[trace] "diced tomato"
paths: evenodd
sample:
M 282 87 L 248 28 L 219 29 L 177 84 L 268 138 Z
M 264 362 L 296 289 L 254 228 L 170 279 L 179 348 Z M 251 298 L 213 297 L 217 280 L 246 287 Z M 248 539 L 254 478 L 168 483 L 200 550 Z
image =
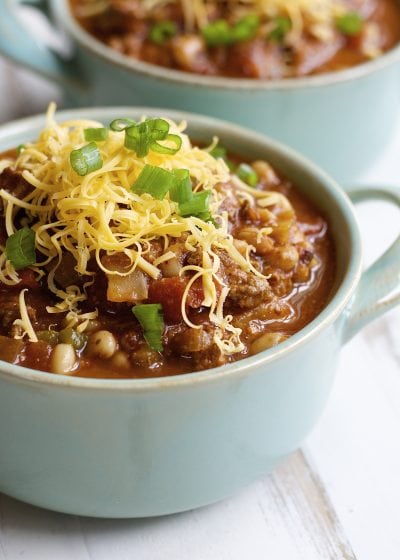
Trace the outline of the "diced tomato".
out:
M 189 280 L 182 278 L 174 277 L 172 278 L 165 278 L 152 282 L 149 287 L 149 294 L 148 301 L 152 303 L 161 303 L 163 307 L 164 318 L 168 322 L 173 323 L 177 323 L 183 320 L 181 309 L 181 304 L 184 292 Z M 190 288 L 187 300 L 187 307 L 199 308 L 204 298 L 204 293 L 200 279 Z
M 50 371 L 50 361 L 52 349 L 52 346 L 47 343 L 43 341 L 28 343 L 26 347 L 26 354 L 25 361 L 24 365 L 28 366 L 34 369 L 45 371 Z

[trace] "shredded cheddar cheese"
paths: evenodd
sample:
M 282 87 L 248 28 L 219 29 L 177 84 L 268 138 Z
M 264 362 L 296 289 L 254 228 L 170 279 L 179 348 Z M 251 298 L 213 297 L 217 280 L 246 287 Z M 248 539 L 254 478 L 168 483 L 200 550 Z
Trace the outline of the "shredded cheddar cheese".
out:
M 169 120 L 170 131 L 182 139 L 182 148 L 173 155 L 151 151 L 143 158 L 124 146 L 124 133 L 110 131 L 106 140 L 97 144 L 103 161 L 102 167 L 82 177 L 75 172 L 70 163 L 70 152 L 85 145 L 84 129 L 104 126 L 97 122 L 82 120 L 57 123 L 54 117 L 55 105 L 50 105 L 46 125 L 35 142 L 27 143 L 15 161 L 7 160 L 0 162 L 0 169 L 9 166 L 18 171 L 32 188 L 31 192 L 21 200 L 3 189 L 0 194 L 4 210 L 7 235 L 11 236 L 17 230 L 14 220 L 17 211 L 24 208 L 31 229 L 35 234 L 36 250 L 41 259 L 31 267 L 38 278 L 45 276 L 48 288 L 57 297 L 57 304 L 46 309 L 49 314 L 64 313 L 66 326 L 72 326 L 83 332 L 90 321 L 96 318 L 98 312 L 80 313 L 80 304 L 87 299 L 85 289 L 94 281 L 93 260 L 105 274 L 125 276 L 137 269 L 156 280 L 161 275 L 159 265 L 175 256 L 168 248 L 171 241 L 184 235 L 186 250 L 202 253 L 201 262 L 183 267 L 181 274 L 190 273 L 191 277 L 186 287 L 181 304 L 184 321 L 192 328 L 199 328 L 190 321 L 186 311 L 186 302 L 191 287 L 195 281 L 201 279 L 204 295 L 203 305 L 209 309 L 209 317 L 215 328 L 214 342 L 225 355 L 242 351 L 241 330 L 232 326 L 232 316 L 225 316 L 223 308 L 229 289 L 218 276 L 220 265 L 218 250 L 224 250 L 240 268 L 255 275 L 263 276 L 251 262 L 252 247 L 248 245 L 244 254 L 238 250 L 230 233 L 227 213 L 219 209 L 225 198 L 224 191 L 215 187 L 233 179 L 223 159 L 215 159 L 210 153 L 211 148 L 203 149 L 192 145 L 188 136 L 184 133 L 185 123 L 177 124 Z M 189 169 L 194 191 L 209 190 L 211 194 L 210 210 L 216 221 L 205 221 L 196 216 L 181 217 L 177 203 L 171 200 L 168 194 L 160 201 L 147 193 L 137 195 L 131 188 L 146 164 L 159 167 L 169 171 L 176 169 Z M 257 201 L 260 206 L 280 205 L 283 209 L 292 208 L 284 196 L 275 192 L 253 190 L 235 176 L 233 180 L 239 196 Z M 57 284 L 55 275 L 68 252 L 76 262 L 75 270 L 86 280 L 83 289 L 73 284 L 62 290 Z M 15 323 L 31 341 L 38 340 L 29 318 L 24 295 L 27 290 L 21 290 L 19 301 L 21 318 Z M 20 278 L 2 249 L 0 260 L 0 280 L 8 285 L 16 285 Z M 109 270 L 102 260 L 102 254 L 114 255 L 119 253 L 128 257 L 130 265 L 126 271 Z M 150 258 L 151 242 L 162 239 L 164 248 L 163 254 L 154 260 Z M 270 228 L 264 228 L 259 235 L 272 232 Z

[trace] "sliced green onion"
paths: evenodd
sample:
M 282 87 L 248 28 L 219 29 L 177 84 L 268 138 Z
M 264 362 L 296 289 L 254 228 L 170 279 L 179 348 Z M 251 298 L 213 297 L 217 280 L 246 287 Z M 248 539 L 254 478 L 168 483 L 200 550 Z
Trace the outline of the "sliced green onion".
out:
M 149 153 L 151 140 L 147 135 L 141 134 L 138 126 L 133 126 L 125 129 L 125 137 L 124 146 L 128 149 L 136 152 L 138 157 L 144 157 Z
M 89 142 L 96 141 L 104 141 L 107 139 L 108 135 L 108 129 L 104 128 L 88 128 L 84 130 L 84 134 L 85 140 Z
M 158 153 L 173 155 L 177 153 L 180 149 L 182 145 L 182 139 L 180 136 L 173 134 L 168 134 L 164 140 L 176 145 L 174 147 L 162 145 L 157 142 L 152 142 L 150 145 L 150 149 Z
M 268 35 L 268 40 L 278 43 L 282 43 L 287 33 L 291 30 L 292 26 L 292 22 L 291 22 L 290 18 L 281 16 L 274 19 L 274 28 Z
M 100 152 L 95 142 L 92 142 L 77 150 L 73 150 L 70 154 L 70 162 L 72 167 L 77 174 L 81 176 L 87 175 L 89 173 L 97 170 L 101 168 L 103 164 Z
M 225 159 L 227 156 L 227 152 L 226 148 L 218 144 L 209 152 L 215 159 L 220 158 Z
M 163 119 L 158 118 L 154 119 L 147 119 L 138 125 L 139 130 L 140 134 L 144 135 L 149 136 L 154 140 L 161 140 L 166 139 L 169 131 L 170 126 L 168 122 Z
M 184 217 L 191 216 L 198 216 L 205 212 L 209 212 L 209 202 L 211 191 L 205 190 L 194 194 L 191 200 L 188 201 L 179 205 L 179 211 L 180 215 Z
M 126 129 L 135 125 L 137 124 L 134 120 L 127 118 L 120 118 L 112 121 L 109 126 L 112 131 L 120 132 Z
M 147 193 L 159 200 L 163 199 L 170 188 L 174 185 L 176 178 L 174 174 L 162 168 L 149 165 L 145 165 L 136 181 L 132 186 L 132 191 L 138 194 L 142 194 Z
M 18 155 L 20 155 L 22 151 L 26 148 L 25 144 L 21 144 L 17 146 L 16 151 Z
M 233 27 L 231 34 L 232 40 L 235 42 L 245 41 L 254 38 L 260 25 L 260 21 L 259 17 L 255 14 L 250 14 L 240 19 Z
M 138 304 L 133 307 L 132 311 L 134 315 L 139 322 L 142 328 L 144 337 L 149 346 L 154 350 L 159 352 L 163 351 L 162 336 L 164 328 L 163 311 L 161 304 Z
M 255 187 L 259 181 L 259 178 L 255 170 L 249 165 L 245 163 L 241 163 L 238 167 L 236 171 L 237 176 L 244 182 L 250 186 Z
M 175 178 L 174 184 L 170 187 L 169 191 L 171 200 L 178 203 L 178 204 L 182 204 L 192 199 L 193 197 L 192 185 L 189 172 L 187 169 L 177 169 L 172 171 Z
M 149 39 L 154 43 L 158 45 L 161 45 L 176 35 L 177 31 L 177 27 L 176 23 L 170 20 L 166 20 L 161 22 L 154 24 L 150 31 L 149 35 Z
M 209 222 L 213 224 L 216 229 L 220 228 L 220 224 L 215 220 L 210 211 L 206 211 L 208 212 L 202 212 L 195 217 L 197 217 L 202 220 L 206 222 Z
M 336 25 L 338 29 L 341 33 L 345 35 L 352 36 L 358 35 L 361 31 L 363 26 L 363 20 L 361 16 L 356 12 L 349 12 L 341 16 L 336 19 Z
M 138 125 L 131 126 L 125 129 L 125 148 L 135 151 L 138 157 L 143 157 L 147 155 L 150 150 L 164 154 L 174 155 L 181 148 L 182 140 L 180 136 L 173 134 L 169 134 L 169 124 L 166 120 L 157 118 L 158 119 L 147 119 Z M 164 140 L 175 145 L 172 147 L 159 144 L 158 140 Z
M 35 242 L 35 234 L 30 228 L 25 227 L 12 234 L 6 241 L 6 256 L 13 266 L 15 270 L 23 269 L 36 263 Z
M 210 47 L 214 47 L 228 45 L 232 43 L 232 30 L 229 24 L 226 20 L 222 19 L 218 19 L 202 28 L 202 36 L 206 43 Z

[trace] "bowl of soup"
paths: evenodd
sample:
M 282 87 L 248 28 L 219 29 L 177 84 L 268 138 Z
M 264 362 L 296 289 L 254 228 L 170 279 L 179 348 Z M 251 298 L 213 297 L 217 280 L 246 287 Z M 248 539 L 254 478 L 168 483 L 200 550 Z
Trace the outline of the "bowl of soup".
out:
M 27 502 L 59 511 L 104 517 L 142 517 L 176 512 L 219 501 L 270 470 L 298 447 L 322 412 L 330 390 L 341 345 L 369 321 L 389 307 L 380 303 L 396 285 L 399 273 L 398 242 L 363 275 L 361 242 L 351 203 L 336 183 L 311 163 L 276 142 L 239 127 L 206 117 L 149 108 L 82 109 L 54 115 L 54 106 L 46 114 L 5 125 L 0 130 L 1 255 L 0 260 L 0 490 Z M 353 200 L 384 198 L 400 204 L 395 190 L 355 190 Z
M 75 55 L 67 60 L 32 38 L 30 31 L 22 27 L 15 13 L 16 3 L 0 7 L 0 52 L 62 84 L 69 103 L 81 105 L 142 104 L 199 112 L 230 120 L 270 135 L 297 149 L 317 162 L 345 186 L 358 177 L 385 148 L 393 130 L 399 97 L 398 63 L 400 50 L 400 6 L 398 0 L 290 0 L 236 2 L 171 0 L 166 2 L 127 0 L 61 0 L 48 3 L 53 19 L 73 42 Z

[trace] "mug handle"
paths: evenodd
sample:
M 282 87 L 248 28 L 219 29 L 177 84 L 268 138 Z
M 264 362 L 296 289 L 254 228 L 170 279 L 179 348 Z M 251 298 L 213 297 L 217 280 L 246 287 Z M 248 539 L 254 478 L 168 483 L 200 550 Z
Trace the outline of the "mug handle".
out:
M 40 74 L 45 77 L 63 85 L 81 89 L 84 85 L 79 76 L 76 61 L 72 60 L 65 60 L 46 46 L 36 41 L 22 24 L 19 19 L 17 12 L 18 5 L 24 3 L 22 0 L 2 0 L 0 4 L 0 53 L 6 57 L 23 66 Z M 29 0 L 25 3 L 33 6 L 48 16 L 47 4 L 46 0 Z
M 355 297 L 345 324 L 342 341 L 346 342 L 368 323 L 400 303 L 400 292 L 391 295 L 395 288 L 400 288 L 400 235 L 386 252 L 363 273 Z M 348 195 L 354 204 L 369 200 L 384 200 L 392 203 L 400 208 L 400 190 L 393 188 L 371 189 L 367 188 L 347 191 Z

